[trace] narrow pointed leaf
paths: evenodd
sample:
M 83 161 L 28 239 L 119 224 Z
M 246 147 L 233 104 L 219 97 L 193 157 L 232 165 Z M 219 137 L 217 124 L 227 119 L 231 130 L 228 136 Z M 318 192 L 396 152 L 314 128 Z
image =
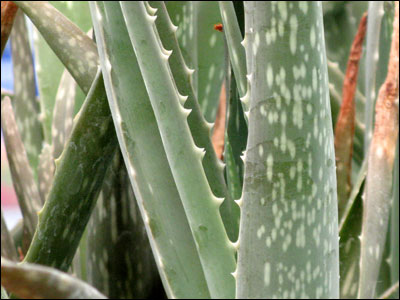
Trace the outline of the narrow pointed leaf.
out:
M 44 206 L 39 215 L 39 223 L 35 235 L 24 262 L 36 263 L 51 266 L 66 272 L 69 267 L 91 213 L 93 209 L 104 178 L 105 172 L 110 164 L 117 145 L 116 137 L 107 100 L 102 77 L 99 71 L 74 127 L 66 147 L 56 164 L 56 171 L 51 189 Z
M 80 29 L 50 4 L 44 1 L 35 2 L 27 1 L 14 1 L 25 13 L 31 20 L 61 61 L 67 68 L 72 76 L 73 76 L 85 94 L 88 92 L 96 73 L 98 64 L 98 56 L 96 47 L 93 41 Z
M 247 73 L 245 50 L 241 43 L 243 39 L 241 33 L 237 17 L 235 12 L 234 5 L 232 1 L 219 1 L 219 5 L 224 26 L 224 32 L 226 37 L 232 68 L 236 79 L 238 83 L 237 85 L 240 97 L 242 97 L 246 94 L 247 86 L 247 81 L 246 77 Z
M 41 207 L 41 201 L 32 170 L 29 164 L 27 156 L 21 137 L 19 133 L 10 99 L 7 97 L 1 101 L 1 122 L 4 134 L 4 139 L 7 151 L 7 155 L 11 173 L 13 179 L 13 183 L 24 220 L 24 232 L 25 236 L 24 243 L 24 250 L 26 250 L 33 236 L 37 222 L 37 214 Z
M 43 205 L 51 188 L 51 185 L 53 181 L 54 174 L 55 168 L 55 164 L 53 156 L 53 151 L 52 146 L 45 142 L 43 146 L 42 151 L 39 157 L 38 174 L 39 191 L 42 202 Z
M 195 23 L 196 52 L 197 58 L 195 68 L 197 73 L 197 98 L 205 118 L 209 122 L 213 122 L 216 116 L 218 105 L 219 96 L 223 80 L 224 65 L 225 61 L 224 56 L 224 48 L 223 33 L 219 32 L 214 29 L 214 25 L 222 22 L 221 15 L 219 11 L 219 6 L 217 1 L 194 1 Z
M 375 289 L 381 263 L 385 242 L 391 203 L 393 171 L 396 144 L 398 136 L 398 125 L 399 119 L 398 100 L 399 48 L 399 7 L 398 2 L 395 2 L 395 17 L 393 23 L 393 30 L 388 72 L 385 82 L 380 88 L 375 110 L 375 126 L 370 148 L 368 159 L 368 172 L 366 186 L 366 197 L 364 202 L 363 223 L 361 242 L 360 277 L 358 296 L 360 298 L 371 298 L 375 297 Z
M 212 143 L 210 137 L 210 128 L 203 116 L 195 95 L 189 70 L 184 61 L 175 35 L 175 31 L 167 12 L 165 6 L 162 1 L 149 1 L 150 5 L 157 9 L 157 18 L 155 23 L 164 49 L 173 50 L 168 62 L 178 90 L 181 95 L 187 95 L 188 97 L 185 101 L 184 108 L 192 110 L 188 118 L 188 123 L 194 142 L 196 146 L 205 150 L 205 154 L 202 163 L 209 184 L 214 195 L 220 198 L 226 198 L 220 209 L 222 216 L 229 238 L 233 241 L 237 241 L 239 211 L 232 199 L 227 192 L 227 187 L 223 175 L 223 168 L 217 157 Z M 213 136 L 215 132 L 217 124 L 215 123 Z M 221 125 L 225 126 L 225 120 Z
M 18 11 L 11 36 L 12 57 L 13 67 L 14 97 L 12 102 L 18 127 L 28 156 L 29 162 L 34 173 L 35 179 L 37 179 L 37 175 L 38 157 L 40 153 L 43 139 L 43 130 L 42 125 L 39 120 L 40 105 L 36 97 L 35 83 L 32 54 L 28 36 L 28 32 L 22 10 Z
M 194 237 L 209 289 L 212 297 L 234 297 L 234 280 L 230 273 L 234 271 L 235 267 L 234 250 L 227 236 L 219 211 L 219 202 L 212 192 L 207 180 L 202 164 L 202 150 L 195 146 L 187 121 L 188 112 L 181 105 L 181 98 L 174 81 L 168 63 L 169 56 L 159 40 L 154 17 L 148 14 L 143 3 L 129 2 L 120 2 L 130 36 L 157 121 L 170 166 Z
M 156 262 L 168 297 L 173 298 L 180 298 L 193 297 L 206 298 L 210 297 L 204 275 L 187 219 L 169 166 L 156 121 L 147 93 L 135 54 L 130 41 L 119 3 L 115 2 L 97 2 L 91 4 L 91 9 L 109 102 L 121 150 L 128 173 L 147 232 Z M 118 35 L 112 34 L 119 31 Z
M 111 166 L 108 170 L 94 211 L 88 225 L 87 242 L 87 251 L 88 255 L 87 270 L 88 282 L 110 298 L 117 299 L 147 299 L 158 282 L 159 277 L 149 243 L 143 221 L 140 215 L 122 156 L 118 150 L 115 156 Z
M 358 67 L 362 52 L 362 46 L 366 30 L 367 16 L 365 13 L 360 22 L 359 27 L 350 51 L 343 88 L 341 108 L 335 130 L 335 152 L 337 169 L 338 203 L 339 219 L 341 218 L 351 191 L 351 169 L 353 149 L 353 144 L 355 129 L 355 103 L 354 99 L 357 83 Z
M 76 83 L 73 78 L 69 73 L 68 70 L 64 70 L 57 93 L 56 97 L 54 110 L 53 114 L 52 131 L 52 138 L 53 156 L 55 159 L 60 156 L 65 144 L 68 139 L 73 125 L 74 109 L 75 100 L 76 92 Z
M 368 1 L 368 19 L 366 39 L 366 55 L 365 90 L 366 101 L 365 110 L 365 127 L 366 125 L 364 140 L 364 153 L 368 153 L 370 142 L 372 135 L 373 128 L 374 106 L 376 98 L 376 92 L 375 88 L 376 82 L 376 76 L 379 59 L 379 43 L 380 39 L 381 23 L 384 12 L 384 3 L 380 1 Z
M 51 132 L 52 116 L 54 109 L 55 101 L 58 87 L 65 67 L 43 37 L 38 30 L 34 26 L 33 31 L 33 36 L 35 51 L 35 63 L 38 87 L 40 96 L 41 110 L 41 114 L 44 130 L 45 138 L 48 143 L 51 143 Z M 50 3 L 66 17 L 84 32 L 88 32 L 92 25 L 90 15 L 88 1 L 50 1 Z M 75 89 L 76 93 L 75 106 L 75 115 L 81 107 L 85 97 L 85 95 L 78 85 Z
M 247 141 L 247 125 L 243 115 L 243 110 L 240 101 L 236 85 L 235 78 L 232 76 L 230 88 L 230 94 L 228 106 L 226 131 L 225 134 L 225 152 L 224 157 L 226 164 L 226 172 L 227 182 L 232 199 L 238 200 L 242 196 L 243 176 L 244 165 L 241 156 L 245 150 Z

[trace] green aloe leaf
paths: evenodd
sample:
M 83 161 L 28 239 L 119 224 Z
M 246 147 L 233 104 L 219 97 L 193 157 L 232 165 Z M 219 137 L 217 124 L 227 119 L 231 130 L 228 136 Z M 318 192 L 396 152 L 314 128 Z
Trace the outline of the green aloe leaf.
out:
M 36 97 L 35 82 L 32 55 L 28 35 L 28 33 L 23 12 L 20 9 L 16 16 L 11 37 L 11 41 L 13 68 L 14 96 L 12 102 L 19 131 L 27 153 L 29 161 L 36 180 L 37 176 L 38 157 L 41 151 L 43 136 L 43 130 L 42 125 L 39 120 L 40 105 Z
M 88 254 L 87 261 L 87 282 L 109 297 L 115 299 L 141 299 L 148 298 L 157 286 L 159 277 L 149 243 L 143 221 L 140 214 L 121 153 L 117 151 L 111 166 L 108 170 L 95 208 L 88 226 L 86 250 Z
M 236 200 L 240 199 L 242 193 L 244 166 L 241 156 L 246 149 L 247 137 L 247 127 L 242 106 L 240 100 L 234 76 L 232 76 L 230 87 L 230 96 L 228 100 L 227 111 L 227 123 L 225 135 L 225 152 L 224 157 L 226 164 L 226 172 L 227 182 L 232 198 Z
M 102 77 L 100 72 L 96 78 L 77 119 L 67 145 L 62 154 L 56 162 L 56 170 L 52 186 L 44 206 L 39 215 L 39 222 L 32 243 L 26 256 L 24 262 L 36 263 L 51 266 L 66 272 L 69 267 L 91 213 L 93 209 L 104 178 L 105 172 L 111 162 L 114 153 L 117 147 L 117 141 L 107 100 Z
M 223 34 L 214 29 L 214 25 L 222 22 L 221 16 L 219 10 L 218 2 L 214 1 L 167 1 L 166 5 L 173 23 L 178 27 L 177 36 L 182 53 L 186 63 L 190 68 L 196 70 L 193 76 L 193 87 L 200 106 L 205 118 L 209 122 L 214 122 L 216 116 L 221 88 L 224 75 L 224 47 Z
M 86 94 L 96 73 L 97 65 L 97 53 L 94 43 L 82 32 L 87 32 L 91 26 L 91 20 L 87 2 L 83 1 L 54 1 L 50 2 L 42 1 L 36 2 L 22 1 L 17 3 L 29 17 L 35 26 L 34 36 L 36 60 L 35 61 L 38 80 L 41 108 L 41 116 L 43 124 L 44 135 L 47 142 L 51 144 L 51 132 L 52 116 L 54 108 L 57 90 L 66 62 L 72 63 L 67 67 L 81 88 L 76 88 L 75 114 L 80 109 Z M 81 71 L 88 72 L 92 75 L 88 76 L 83 75 L 80 80 L 76 78 Z M 78 57 L 74 55 L 70 56 L 71 53 L 79 53 Z M 58 24 L 54 27 L 52 24 Z
M 231 61 L 233 72 L 235 76 L 240 97 L 244 97 L 246 93 L 247 89 L 247 81 L 246 77 L 247 73 L 245 50 L 241 43 L 243 39 L 239 25 L 239 22 L 236 15 L 234 5 L 231 1 L 219 1 L 219 5 L 222 17 L 223 23 L 224 24 L 223 28 L 227 41 L 228 48 L 229 52 L 229 56 Z
M 147 232 L 153 252 L 166 293 L 171 298 L 183 298 L 190 297 L 209 298 L 210 296 L 195 245 L 181 200 L 169 166 L 156 121 L 133 48 L 130 41 L 119 3 L 103 2 L 91 3 L 91 8 L 107 93 L 121 150 L 128 173 Z M 112 34 L 119 31 L 118 35 Z
M 73 78 L 69 73 L 68 70 L 64 70 L 61 78 L 56 97 L 53 115 L 52 128 L 52 147 L 53 152 L 52 154 L 55 159 L 61 155 L 63 149 L 72 129 L 74 114 L 74 106 L 76 94 L 76 83 Z
M 367 160 L 365 159 L 359 171 L 358 177 L 355 181 L 344 212 L 339 224 L 339 234 L 340 238 L 339 242 L 340 258 L 340 297 L 343 299 L 353 299 L 357 297 L 359 274 L 360 242 L 359 237 L 361 232 L 362 218 L 362 200 L 367 169 Z
M 181 95 L 189 95 L 183 106 L 187 109 L 191 109 L 192 111 L 188 118 L 188 124 L 196 146 L 205 149 L 205 155 L 202 162 L 203 166 L 205 172 L 213 194 L 226 199 L 220 209 L 221 213 L 228 235 L 232 241 L 237 241 L 239 212 L 236 205 L 228 194 L 226 184 L 223 175 L 223 167 L 216 155 L 210 137 L 210 125 L 205 121 L 196 98 L 191 82 L 192 73 L 185 64 L 175 34 L 176 27 L 171 22 L 167 11 L 163 2 L 159 1 L 150 1 L 149 4 L 157 10 L 156 26 L 162 43 L 164 48 L 173 51 L 168 62 L 178 90 Z
M 179 94 L 169 68 L 168 59 L 171 53 L 163 48 L 155 25 L 155 17 L 148 14 L 143 3 L 121 2 L 121 6 L 130 36 L 156 118 L 169 163 L 194 237 L 209 289 L 212 297 L 233 297 L 234 291 L 234 280 L 230 273 L 234 271 L 235 267 L 234 249 L 227 236 L 219 211 L 219 207 L 222 201 L 213 195 L 205 174 L 202 164 L 204 152 L 195 145 L 187 121 L 189 113 L 181 104 L 188 98 Z
M 1 257 L 1 282 L 7 290 L 22 298 L 45 299 L 106 299 L 106 297 L 89 285 L 67 274 L 51 268 L 33 264 L 26 264 L 19 265 Z
M 55 165 L 53 155 L 53 148 L 45 141 L 39 158 L 38 173 L 39 192 L 43 205 L 50 190 L 54 175 Z
M 332 128 L 321 2 L 245 2 L 246 24 L 245 55 L 250 57 L 247 67 L 250 80 L 250 95 L 249 136 L 244 162 L 245 166 L 243 194 L 240 204 L 242 208 L 239 241 L 236 298 L 335 298 L 339 297 L 339 252 L 338 246 L 336 184 Z
M 24 229 L 24 235 L 23 250 L 26 251 L 33 236 L 37 223 L 37 214 L 41 207 L 41 199 L 36 184 L 32 170 L 29 164 L 27 154 L 20 135 L 18 129 L 10 99 L 9 97 L 5 97 L 1 102 L 1 122 L 4 134 L 4 139 L 7 151 L 7 155 L 14 186 L 23 217 Z

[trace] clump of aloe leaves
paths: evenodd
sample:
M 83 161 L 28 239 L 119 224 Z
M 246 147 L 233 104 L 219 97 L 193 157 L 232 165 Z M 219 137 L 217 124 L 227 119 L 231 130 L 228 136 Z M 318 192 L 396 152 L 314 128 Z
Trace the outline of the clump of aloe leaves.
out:
M 14 90 L 1 90 L 1 122 L 11 176 L 23 218 L 14 228 L 7 228 L 2 213 L 1 248 L 1 286 L 2 298 L 277 298 L 398 298 L 399 243 L 398 198 L 398 140 L 399 2 L 355 1 L 257 1 L 139 1 L 135 2 L 65 1 L 1 1 L 1 54 L 9 40 L 12 51 Z M 27 30 L 32 22 L 33 36 Z

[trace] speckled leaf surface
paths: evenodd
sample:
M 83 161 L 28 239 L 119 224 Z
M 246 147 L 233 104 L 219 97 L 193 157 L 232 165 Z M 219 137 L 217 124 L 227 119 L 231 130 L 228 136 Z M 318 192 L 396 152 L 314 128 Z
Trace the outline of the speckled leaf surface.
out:
M 23 251 L 26 251 L 33 236 L 37 223 L 37 213 L 41 207 L 41 201 L 33 173 L 28 161 L 28 157 L 20 135 L 18 129 L 10 99 L 9 97 L 5 97 L 1 102 L 1 123 L 4 134 L 4 140 L 7 151 L 7 155 L 14 187 L 18 200 L 19 205 L 23 216 L 23 228 L 24 233 L 23 246 Z
M 321 2 L 257 2 L 245 3 L 246 18 L 252 19 L 246 25 L 246 35 L 251 36 L 245 43 L 247 52 L 252 55 L 250 62 L 250 97 L 249 136 L 245 158 L 245 167 L 239 243 L 236 298 L 301 298 L 337 298 L 339 294 L 339 254 L 338 247 L 336 186 L 332 124 L 329 100 L 328 79 L 325 50 Z
M 60 60 L 48 44 L 46 40 L 38 30 L 38 25 L 33 19 L 34 27 L 35 60 L 37 76 L 41 105 L 41 116 L 43 123 L 45 139 L 49 144 L 51 141 L 51 130 L 52 118 L 57 90 L 64 68 Z M 51 1 L 50 3 L 66 17 L 84 32 L 87 32 L 91 27 L 91 19 L 87 1 Z M 55 16 L 48 10 L 48 15 L 39 14 L 41 22 L 47 22 L 53 29 L 58 31 L 59 37 L 68 43 L 70 36 L 68 36 L 69 30 L 61 29 L 63 25 L 62 17 L 56 23 L 52 21 Z M 76 87 L 76 91 L 77 97 L 75 103 L 75 112 L 76 114 L 83 102 L 85 95 L 80 88 Z M 43 1 L 42 3 L 35 3 L 32 7 L 38 8 L 38 12 L 46 10 L 46 5 L 50 5 Z M 77 48 L 82 43 L 79 41 L 71 42 L 71 46 Z M 65 51 L 66 54 L 70 51 Z
M 36 180 L 37 176 L 38 157 L 41 150 L 43 138 L 43 130 L 42 125 L 39 120 L 40 105 L 36 97 L 34 73 L 31 48 L 29 43 L 28 32 L 23 12 L 19 10 L 15 19 L 12 33 L 10 37 L 12 52 L 13 70 L 14 96 L 12 102 L 19 131 L 27 153 L 29 162 L 32 168 Z
M 208 122 L 214 122 L 217 112 L 219 96 L 221 89 L 223 79 L 224 63 L 224 50 L 223 33 L 219 32 L 214 29 L 214 25 L 222 22 L 221 16 L 219 10 L 218 2 L 214 1 L 167 1 L 166 5 L 174 25 L 178 26 L 177 36 L 182 53 L 186 63 L 189 67 L 196 70 L 193 76 L 193 86 L 199 103 L 204 116 Z
M 214 29 L 214 25 L 222 22 L 219 6 L 217 1 L 194 1 L 196 24 L 197 28 L 195 29 L 196 35 L 196 44 L 197 64 L 194 66 L 197 71 L 197 97 L 205 118 L 209 122 L 214 122 L 216 116 L 221 88 L 224 74 L 224 62 L 225 64 L 223 33 Z
M 157 286 L 159 276 L 143 222 L 136 201 L 121 154 L 118 150 L 113 160 L 112 165 L 108 170 L 94 211 L 88 225 L 87 242 L 87 282 L 109 297 L 115 299 L 146 299 Z

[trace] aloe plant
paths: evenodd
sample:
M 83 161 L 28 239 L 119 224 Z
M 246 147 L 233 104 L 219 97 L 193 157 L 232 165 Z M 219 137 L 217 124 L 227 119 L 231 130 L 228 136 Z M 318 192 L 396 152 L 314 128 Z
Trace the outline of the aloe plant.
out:
M 2 125 L 12 177 L 24 221 L 9 231 L 2 218 L 2 297 L 127 298 L 167 297 L 172 298 L 320 298 L 390 297 L 395 297 L 398 284 L 398 216 L 390 206 L 398 207 L 398 177 L 397 131 L 387 132 L 383 129 L 398 122 L 398 78 L 393 75 L 398 68 L 398 32 L 398 5 L 388 2 L 367 27 L 367 56 L 346 71 L 345 66 L 354 37 L 359 52 L 363 41 L 355 38 L 357 23 L 368 8 L 371 15 L 376 3 L 330 2 L 231 2 L 227 1 L 183 2 L 59 2 L 2 1 L 2 53 L 9 35 L 12 43 L 15 87 L 13 92 L 2 90 Z M 224 121 L 218 120 L 224 134 L 224 154 L 221 160 L 216 154 L 211 136 L 219 102 L 226 103 Z M 390 72 L 382 91 L 389 91 L 391 110 L 383 118 L 382 98 L 375 99 L 373 85 L 380 86 L 385 69 Z M 34 23 L 35 65 L 34 69 L 25 17 Z M 337 174 L 334 144 L 338 150 L 344 140 L 346 158 Z M 370 210 L 377 205 L 385 205 L 381 224 Z M 334 136 L 333 128 L 346 121 L 352 129 Z M 350 80 L 353 94 L 341 97 L 341 90 Z M 338 113 L 349 105 L 348 97 L 354 98 L 352 114 Z M 371 120 L 373 101 L 377 101 L 375 126 Z M 380 160 L 379 149 L 384 141 L 386 160 Z M 39 97 L 34 94 L 34 71 L 39 85 Z M 344 40 L 338 43 L 337 31 L 347 31 Z M 369 151 L 369 131 L 375 132 Z M 388 229 L 390 234 L 371 234 Z M 387 40 L 392 42 L 390 60 Z M 224 87 L 226 97 L 218 100 Z M 363 84 L 364 77 L 374 84 Z

